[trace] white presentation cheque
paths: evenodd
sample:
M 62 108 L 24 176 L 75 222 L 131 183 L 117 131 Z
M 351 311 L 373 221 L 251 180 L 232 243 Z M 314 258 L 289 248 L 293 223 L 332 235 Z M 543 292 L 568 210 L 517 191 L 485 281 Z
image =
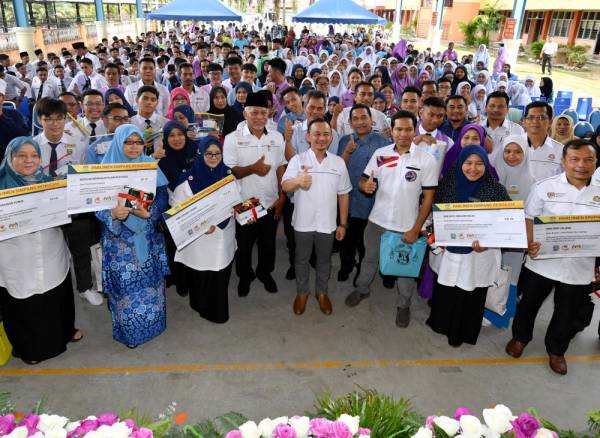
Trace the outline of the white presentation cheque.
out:
M 600 257 L 600 215 L 572 215 L 568 216 L 544 217 L 534 217 L 534 241 L 541 243 L 541 247 L 536 259 L 567 257 Z
M 242 201 L 239 189 L 234 177 L 230 175 L 196 194 L 182 203 L 163 213 L 163 217 L 177 248 L 180 250 L 204 234 L 212 225 L 216 225 L 233 215 L 233 207 Z
M 69 223 L 71 219 L 67 214 L 66 181 L 62 180 L 8 189 L 0 191 L 0 241 Z
M 436 246 L 446 246 L 470 247 L 476 239 L 482 247 L 497 248 L 527 248 L 527 240 L 523 201 L 508 201 L 504 202 L 483 202 L 465 203 L 433 204 L 433 217 Z
M 67 177 L 67 208 L 69 214 L 92 212 L 111 209 L 117 206 L 118 197 L 119 193 L 126 193 L 129 188 L 148 193 L 156 194 L 157 162 L 145 162 L 143 163 L 84 165 L 69 165 Z

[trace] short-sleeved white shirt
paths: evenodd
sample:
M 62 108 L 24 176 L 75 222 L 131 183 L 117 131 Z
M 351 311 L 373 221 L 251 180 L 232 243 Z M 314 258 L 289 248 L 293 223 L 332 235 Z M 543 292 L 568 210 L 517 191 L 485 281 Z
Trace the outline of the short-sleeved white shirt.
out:
M 536 216 L 591 215 L 600 214 L 600 187 L 592 184 L 580 190 L 568 182 L 565 172 L 546 179 L 535 184 L 528 197 L 525 206 L 525 214 L 527 219 L 532 219 Z M 595 257 L 580 257 L 574 258 L 564 257 L 548 259 L 533 259 L 527 255 L 526 267 L 536 273 L 550 279 L 573 285 L 582 285 L 591 283 L 594 279 Z
M 341 157 L 328 152 L 323 160 L 319 163 L 313 150 L 310 149 L 292 157 L 281 182 L 298 177 L 307 169 L 312 178 L 312 184 L 308 190 L 300 188 L 294 192 L 294 202 L 295 206 L 291 224 L 297 232 L 308 232 L 331 233 L 336 230 L 337 204 L 337 196 L 349 193 L 352 188 L 345 162 Z
M 191 93 L 188 92 L 190 99 L 192 109 L 196 112 L 207 112 L 210 106 L 210 100 L 209 95 L 206 91 L 195 85 L 194 86 L 194 91 Z
M 489 128 L 487 119 L 483 119 L 480 123 L 484 128 L 487 134 L 492 138 L 493 144 L 493 149 L 501 148 L 505 138 L 512 135 L 523 135 L 525 132 L 523 128 L 519 125 L 505 118 L 502 124 L 495 129 Z
M 400 155 L 395 149 L 395 143 L 375 151 L 363 173 L 368 178 L 373 171 L 377 184 L 377 190 L 375 194 L 375 202 L 369 217 L 370 221 L 388 230 L 403 232 L 410 230 L 414 225 L 418 216 L 420 196 L 423 190 L 436 188 L 438 184 L 437 164 L 432 155 L 412 145 L 407 153 Z
M 560 174 L 562 171 L 562 166 L 561 161 L 562 157 L 562 153 L 564 146 L 560 143 L 556 141 L 549 136 L 547 136 L 545 141 L 539 148 L 529 147 L 529 153 L 531 169 L 535 180 L 538 181 Z M 529 142 L 525 134 L 523 137 L 525 142 Z
M 250 166 L 264 155 L 266 164 L 271 166 L 268 174 L 263 177 L 253 174 L 237 180 L 244 200 L 253 197 L 257 197 L 265 208 L 270 208 L 278 200 L 279 190 L 276 170 L 281 166 L 287 164 L 284 155 L 285 144 L 283 136 L 275 130 L 266 129 L 260 139 L 253 135 L 245 124 L 225 137 L 223 151 L 223 161 L 229 168 Z
M 75 132 L 65 131 L 61 139 L 59 144 L 56 148 L 57 162 L 57 167 L 56 174 L 62 177 L 66 177 L 69 164 L 83 164 L 85 161 L 88 143 L 88 137 L 79 136 L 79 131 Z M 52 149 L 45 134 L 42 132 L 33 138 L 40 144 L 41 158 L 41 165 L 45 174 L 49 174 L 49 166 Z
M 350 113 L 351 107 L 347 107 L 342 110 L 338 117 L 337 130 L 340 139 L 345 135 L 355 133 L 350 123 Z M 379 111 L 373 108 L 370 108 L 373 130 L 378 133 L 384 135 L 384 130 L 391 127 L 386 115 Z

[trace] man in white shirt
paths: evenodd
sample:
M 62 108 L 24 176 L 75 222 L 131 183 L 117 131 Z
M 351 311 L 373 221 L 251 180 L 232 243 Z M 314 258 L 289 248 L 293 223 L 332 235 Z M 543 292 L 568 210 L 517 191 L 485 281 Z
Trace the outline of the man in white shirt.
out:
M 280 182 L 285 169 L 284 140 L 280 133 L 275 130 L 271 131 L 265 128 L 268 119 L 269 107 L 266 95 L 259 93 L 252 93 L 248 95 L 244 112 L 247 123 L 225 137 L 223 152 L 223 161 L 230 168 L 238 181 L 243 199 L 256 197 L 268 212 L 254 223 L 242 226 L 236 225 L 236 236 L 238 248 L 236 255 L 236 271 L 239 278 L 238 296 L 248 296 L 251 282 L 257 277 L 264 285 L 266 290 L 271 293 L 277 293 L 277 286 L 271 275 L 275 262 L 275 238 L 278 221 L 281 215 L 286 198 L 284 193 L 280 188 Z M 256 241 L 258 245 L 258 264 L 255 271 L 252 267 L 252 249 Z
M 161 131 L 168 120 L 162 115 L 157 113 L 157 107 L 159 100 L 159 95 L 157 89 L 151 86 L 139 87 L 136 102 L 138 109 L 138 113 L 131 118 L 131 123 L 138 127 L 144 133 L 145 149 L 146 155 L 151 155 L 156 159 L 163 158 L 165 155 L 162 143 L 162 138 Z
M 85 58 L 80 61 L 80 66 L 81 70 L 75 75 L 67 90 L 76 94 L 81 95 L 88 90 L 98 90 L 107 86 L 107 83 L 103 76 L 102 76 L 95 71 L 91 60 Z
M 106 134 L 106 129 L 102 120 L 102 112 L 104 105 L 103 96 L 98 90 L 90 89 L 83 93 L 82 97 L 83 109 L 83 113 L 78 118 L 67 125 L 67 129 L 85 137 L 86 146 L 92 143 L 100 136 Z
M 58 65 L 54 67 L 52 74 L 50 78 L 56 83 L 60 93 L 68 92 L 67 91 L 71 82 L 72 82 L 72 78 L 65 76 L 65 71 L 63 65 Z
M 181 87 L 187 91 L 190 98 L 191 106 L 194 112 L 207 112 L 210 106 L 210 101 L 209 94 L 201 88 L 195 85 L 195 81 L 194 72 L 192 64 L 186 63 L 179 64 L 179 76 L 181 83 Z
M 97 56 L 89 52 L 87 48 L 83 42 L 77 42 L 72 44 L 73 49 L 77 52 L 76 60 L 80 63 L 82 59 L 88 59 L 92 61 L 94 71 L 97 71 L 101 66 L 100 62 Z
M 6 67 L 0 65 L 0 78 L 6 82 L 6 87 L 5 100 L 15 102 L 17 106 L 21 103 L 22 98 L 24 97 L 27 92 L 28 88 L 27 84 L 18 79 L 17 77 L 7 73 Z
M 590 183 L 596 167 L 597 153 L 590 140 L 577 139 L 570 141 L 565 145 L 562 156 L 562 164 L 564 172 L 536 183 L 527 199 L 525 209 L 528 242 L 528 255 L 521 272 L 517 288 L 522 295 L 518 305 L 512 327 L 512 338 L 506 346 L 506 353 L 516 358 L 521 356 L 526 345 L 532 340 L 535 321 L 540 307 L 554 288 L 554 311 L 546 332 L 545 345 L 549 358 L 549 365 L 554 372 L 563 375 L 567 373 L 567 365 L 564 355 L 573 336 L 590 323 L 594 305 L 588 301 L 592 282 L 598 280 L 594 257 L 565 257 L 559 246 L 534 241 L 534 219 L 539 216 L 596 215 L 600 214 L 600 187 Z M 551 258 L 536 258 L 541 254 L 549 254 Z
M 30 98 L 34 101 L 38 101 L 45 97 L 48 97 L 53 99 L 57 99 L 61 92 L 54 80 L 48 80 L 48 70 L 44 67 L 39 67 L 36 73 L 36 77 L 32 81 Z
M 496 91 L 489 94 L 486 101 L 486 108 L 487 118 L 482 119 L 480 123 L 485 129 L 487 134 L 492 138 L 494 150 L 501 147 L 505 138 L 511 135 L 523 135 L 524 131 L 522 127 L 515 123 L 508 120 L 509 102 L 509 97 L 505 92 Z
M 542 58 L 542 74 L 545 74 L 545 69 L 547 63 L 548 66 L 548 74 L 551 75 L 552 73 L 552 59 L 555 55 L 558 49 L 558 44 L 554 41 L 553 37 L 549 37 L 548 41 L 545 42 L 540 53 L 540 58 Z
M 344 159 L 326 151 L 333 138 L 333 131 L 328 122 L 320 117 L 309 122 L 306 136 L 311 148 L 294 156 L 291 160 L 282 178 L 282 189 L 286 192 L 293 192 L 295 206 L 292 223 L 295 233 L 296 252 L 295 263 L 297 294 L 293 307 L 294 313 L 300 315 L 304 313 L 309 294 L 309 261 L 314 244 L 316 257 L 316 295 L 321 311 L 327 315 L 332 314 L 332 306 L 328 296 L 328 281 L 331 269 L 331 256 L 334 239 L 343 240 L 348 224 L 349 194 L 352 188 Z M 339 225 L 336 224 L 337 208 L 339 205 L 340 217 Z
M 531 169 L 535 180 L 539 181 L 561 173 L 562 171 L 561 163 L 562 159 L 563 145 L 551 138 L 548 134 L 552 119 L 552 107 L 545 102 L 538 101 L 530 103 L 525 110 L 524 125 L 526 129 L 525 137 L 529 146 L 529 154 Z
M 137 97 L 139 88 L 143 86 L 151 86 L 155 87 L 159 95 L 159 100 L 157 110 L 162 115 L 166 114 L 169 106 L 170 95 L 166 87 L 160 84 L 155 81 L 155 71 L 156 67 L 154 59 L 149 57 L 144 57 L 139 61 L 140 69 L 140 80 L 132 83 L 126 88 L 125 94 L 126 98 L 132 105 L 135 110 L 137 110 Z
M 367 82 L 361 82 L 355 86 L 355 103 L 360 103 L 369 106 L 371 109 L 373 124 L 373 131 L 381 134 L 389 138 L 390 136 L 390 126 L 387 117 L 381 112 L 373 108 L 373 103 L 375 90 L 373 85 Z M 354 133 L 350 121 L 349 116 L 351 107 L 346 107 L 338 113 L 337 118 L 335 112 L 332 120 L 333 122 L 333 126 L 336 127 L 340 138 L 346 135 Z M 335 107 L 340 109 L 340 103 Z M 335 121 L 335 120 L 337 120 L 337 126 Z
M 376 150 L 367 165 L 359 182 L 359 189 L 368 195 L 375 195 L 375 202 L 364 233 L 366 250 L 361 266 L 361 271 L 356 281 L 356 289 L 346 297 L 345 304 L 353 308 L 370 295 L 370 286 L 378 270 L 379 260 L 379 244 L 382 234 L 388 230 L 403 234 L 403 240 L 409 244 L 415 243 L 430 212 L 438 180 L 437 165 L 434 157 L 413 144 L 417 122 L 413 113 L 401 110 L 392 117 L 392 137 L 395 142 L 390 145 Z M 406 328 L 410 321 L 410 304 L 416 288 L 415 278 L 398 277 L 396 286 L 398 293 L 396 319 L 396 326 Z
M 35 139 L 40 146 L 41 154 L 41 164 L 45 173 L 57 179 L 66 177 L 68 164 L 81 164 L 85 162 L 86 144 L 83 137 L 65 129 L 67 110 L 65 103 L 59 100 L 47 98 L 43 98 L 36 104 L 36 111 L 43 130 Z M 73 259 L 77 288 L 81 297 L 86 299 L 91 305 L 101 305 L 104 299 L 97 291 L 93 290 L 90 247 L 93 243 L 93 235 L 94 219 L 87 215 L 74 215 L 72 219 L 72 223 L 65 227 L 65 234 Z
M 222 86 L 229 90 L 233 90 L 238 83 L 242 80 L 242 59 L 236 56 L 230 56 L 225 62 L 227 68 L 228 74 L 228 78 L 222 82 Z

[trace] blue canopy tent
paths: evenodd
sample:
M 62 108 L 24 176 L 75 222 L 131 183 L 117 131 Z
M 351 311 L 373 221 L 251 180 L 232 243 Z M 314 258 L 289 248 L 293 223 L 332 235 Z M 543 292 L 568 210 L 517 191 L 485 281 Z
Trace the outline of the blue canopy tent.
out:
M 292 22 L 311 23 L 353 24 L 386 24 L 385 19 L 367 10 L 351 0 L 318 0 L 317 2 L 292 17 Z
M 212 21 L 241 21 L 242 17 L 239 13 L 218 0 L 204 0 L 200 3 L 196 0 L 175 0 L 167 4 L 148 14 L 146 18 L 157 20 L 189 20 Z

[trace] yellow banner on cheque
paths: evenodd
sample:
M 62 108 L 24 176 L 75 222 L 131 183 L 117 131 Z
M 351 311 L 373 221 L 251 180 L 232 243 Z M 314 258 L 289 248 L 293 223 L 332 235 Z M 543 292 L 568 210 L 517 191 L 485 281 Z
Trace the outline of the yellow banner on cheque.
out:
M 435 211 L 447 211 L 470 210 L 490 210 L 513 209 L 524 209 L 524 203 L 521 199 L 515 201 L 489 202 L 456 203 L 450 203 L 434 204 L 433 209 Z
M 10 198 L 10 197 L 23 195 L 33 193 L 35 193 L 47 190 L 51 190 L 66 187 L 68 182 L 65 180 L 58 180 L 45 183 L 36 184 L 15 188 L 0 190 L 0 199 Z
M 134 170 L 150 170 L 157 169 L 159 163 L 155 162 L 144 162 L 140 163 L 127 163 L 105 164 L 96 164 L 92 165 L 88 164 L 73 165 L 69 165 L 68 174 L 76 174 L 98 172 L 123 171 Z
M 600 215 L 565 215 L 563 216 L 539 216 L 534 218 L 534 223 L 539 224 L 566 223 L 583 222 L 600 222 Z
M 203 198 L 216 191 L 227 184 L 235 181 L 235 177 L 233 175 L 229 175 L 216 183 L 204 189 L 188 199 L 172 208 L 168 210 L 164 213 L 165 217 L 170 217 L 174 215 L 192 204 Z

